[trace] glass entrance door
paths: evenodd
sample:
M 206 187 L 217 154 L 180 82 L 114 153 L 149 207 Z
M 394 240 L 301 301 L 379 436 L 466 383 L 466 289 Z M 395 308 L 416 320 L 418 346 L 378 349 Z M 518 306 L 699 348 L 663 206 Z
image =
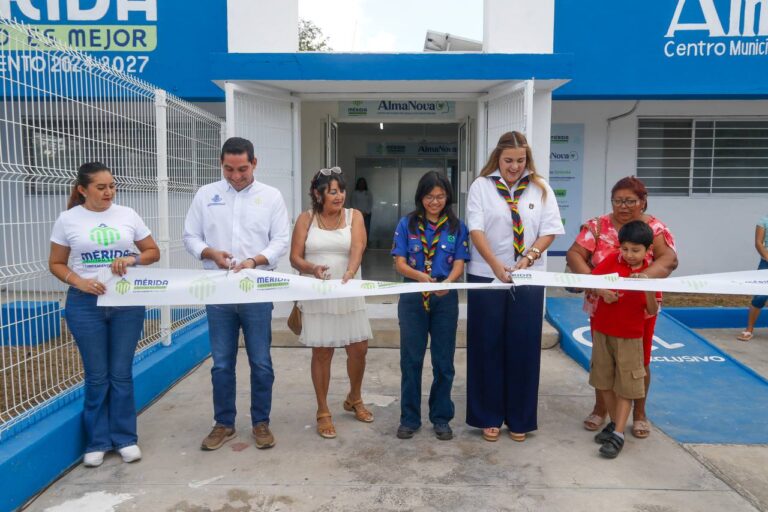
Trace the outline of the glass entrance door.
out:
M 373 198 L 369 247 L 375 249 L 390 249 L 395 228 L 400 218 L 415 209 L 414 198 L 418 182 L 422 175 L 431 169 L 446 174 L 446 159 L 435 157 L 431 158 L 385 157 L 358 157 L 356 161 L 356 178 L 365 178 Z

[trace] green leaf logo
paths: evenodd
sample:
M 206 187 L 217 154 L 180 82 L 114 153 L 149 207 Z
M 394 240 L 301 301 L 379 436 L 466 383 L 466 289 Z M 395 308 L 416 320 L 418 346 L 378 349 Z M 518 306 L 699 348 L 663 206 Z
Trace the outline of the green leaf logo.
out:
M 215 283 L 210 279 L 206 277 L 202 277 L 192 282 L 189 288 L 189 293 L 200 301 L 203 301 L 214 293 L 216 289 Z
M 250 278 L 246 277 L 239 282 L 239 287 L 243 292 L 247 293 L 253 290 L 255 286 L 255 283 Z
M 98 227 L 94 228 L 90 231 L 90 240 L 102 246 L 106 247 L 117 242 L 120 238 L 120 234 L 118 230 L 110 227 L 102 223 Z
M 131 285 L 129 281 L 128 281 L 124 278 L 120 279 L 115 285 L 115 289 L 117 293 L 123 295 L 127 293 L 131 290 Z

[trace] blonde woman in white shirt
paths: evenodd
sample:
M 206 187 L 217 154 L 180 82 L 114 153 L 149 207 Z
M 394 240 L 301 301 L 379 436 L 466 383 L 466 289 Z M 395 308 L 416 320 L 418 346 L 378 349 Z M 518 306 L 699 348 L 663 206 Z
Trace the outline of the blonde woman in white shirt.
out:
M 144 307 L 97 307 L 97 297 L 106 292 L 106 286 L 96 278 L 101 268 L 110 268 L 113 274 L 124 276 L 130 266 L 151 264 L 160 258 L 159 250 L 146 225 L 135 211 L 130 208 L 113 204 L 116 189 L 114 177 L 104 164 L 94 162 L 83 164 L 79 169 L 67 210 L 60 214 L 52 230 L 49 267 L 54 276 L 69 286 L 65 305 L 66 321 L 81 354 L 85 376 L 85 394 L 83 420 L 86 441 L 84 464 L 89 467 L 100 466 L 107 451 L 117 450 L 126 463 L 141 459 L 141 452 L 137 444 L 136 414 L 132 374 L 134 354 L 144 323 Z
M 481 290 L 468 292 L 467 349 L 467 424 L 482 429 L 483 438 L 493 442 L 499 438 L 502 425 L 507 424 L 511 439 L 524 442 L 527 433 L 537 429 L 537 409 L 544 288 L 540 287 L 521 287 L 507 291 Z M 467 282 L 489 282 L 496 278 L 504 282 L 510 282 L 509 272 L 527 268 L 545 270 L 541 258 L 556 236 L 565 233 L 555 196 L 547 182 L 536 174 L 531 148 L 521 132 L 509 132 L 502 135 L 479 176 L 470 187 L 467 203 L 467 223 L 472 243 L 472 248 L 467 277 Z

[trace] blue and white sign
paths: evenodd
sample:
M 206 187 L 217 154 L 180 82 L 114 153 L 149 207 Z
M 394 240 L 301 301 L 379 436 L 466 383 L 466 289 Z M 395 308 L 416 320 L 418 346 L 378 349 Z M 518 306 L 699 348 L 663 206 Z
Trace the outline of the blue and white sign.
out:
M 550 173 L 549 182 L 556 196 L 565 229 L 565 235 L 556 237 L 550 249 L 554 254 L 567 251 L 575 238 L 583 221 L 581 217 L 582 211 L 583 156 L 584 152 L 584 124 L 553 124 L 551 128 L 550 161 Z
M 412 156 L 416 155 L 421 156 L 441 156 L 456 157 L 458 154 L 458 145 L 454 142 L 445 143 L 437 142 L 389 142 L 385 143 L 371 143 L 367 144 L 367 155 L 403 155 Z
M 575 60 L 573 80 L 555 92 L 556 99 L 574 98 L 703 97 L 721 96 L 768 97 L 768 80 L 753 77 L 768 77 L 768 3 L 762 0 L 663 0 L 649 4 L 600 0 L 590 3 L 587 9 L 582 2 L 568 1 L 558 2 L 555 11 L 555 53 L 573 53 Z M 584 26 L 593 28 L 585 38 Z
M 102 62 L 119 70 L 143 79 L 187 100 L 194 101 L 223 100 L 223 92 L 211 80 L 208 70 L 208 53 L 227 51 L 227 31 L 226 2 L 191 2 L 182 0 L 33 0 L 0 0 L 0 15 L 13 18 L 71 46 L 89 53 Z M 11 51 L 3 51 L 0 55 L 0 68 L 6 68 L 47 65 L 44 59 L 30 59 L 28 55 Z M 6 27 L 0 27 L 0 51 L 11 40 Z M 56 67 L 54 58 L 47 71 L 53 73 L 67 73 L 65 66 Z M 34 71 L 42 71 L 35 66 Z
M 455 102 L 440 100 L 387 100 L 367 101 L 358 100 L 354 101 L 339 101 L 339 116 L 343 118 L 371 118 L 394 117 L 403 117 L 456 118 Z

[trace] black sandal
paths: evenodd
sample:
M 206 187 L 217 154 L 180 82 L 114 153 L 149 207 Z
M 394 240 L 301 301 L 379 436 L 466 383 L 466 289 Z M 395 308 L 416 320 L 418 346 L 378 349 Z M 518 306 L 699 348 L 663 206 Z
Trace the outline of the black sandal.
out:
M 616 458 L 621 451 L 623 447 L 624 443 L 624 439 L 614 434 L 613 433 L 603 444 L 599 450 L 600 455 L 606 458 L 612 459 Z

